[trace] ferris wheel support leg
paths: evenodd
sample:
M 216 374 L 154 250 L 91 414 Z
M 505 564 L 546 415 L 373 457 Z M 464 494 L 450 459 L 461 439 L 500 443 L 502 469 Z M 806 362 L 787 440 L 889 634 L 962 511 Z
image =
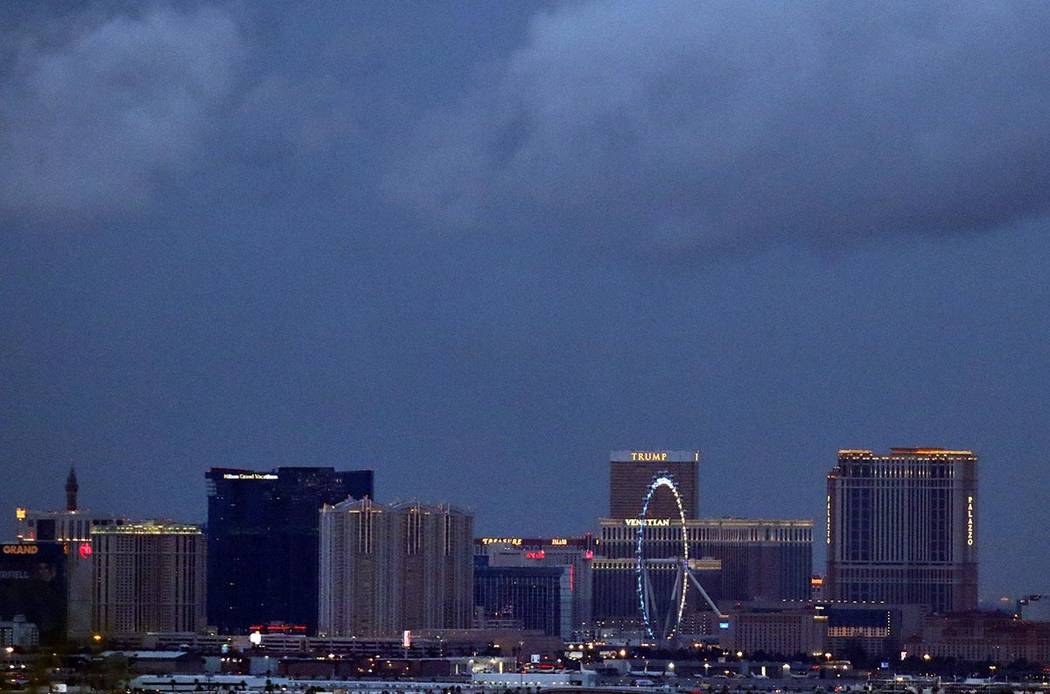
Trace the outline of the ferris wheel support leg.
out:
M 687 570 L 688 577 L 704 599 L 712 611 L 721 617 L 724 617 L 716 605 L 709 596 L 706 591 L 695 576 L 692 571 Z
M 645 579 L 646 596 L 648 601 L 650 615 L 654 615 L 656 606 L 656 601 L 651 582 L 647 573 Z M 650 626 L 649 630 L 651 635 L 655 638 L 655 633 Z
M 688 586 L 684 583 L 683 568 L 679 566 L 676 576 L 667 615 L 663 624 L 662 634 L 664 639 L 670 639 L 679 626 L 674 618 L 677 613 L 678 604 L 680 596 L 680 591 Z

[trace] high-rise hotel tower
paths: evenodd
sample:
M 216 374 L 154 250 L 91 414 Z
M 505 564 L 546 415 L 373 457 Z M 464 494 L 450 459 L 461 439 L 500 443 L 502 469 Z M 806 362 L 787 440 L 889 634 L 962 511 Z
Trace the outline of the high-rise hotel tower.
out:
M 427 629 L 462 629 L 470 626 L 473 608 L 473 514 L 445 505 L 426 505 L 414 502 L 389 505 L 377 504 L 366 498 L 359 501 L 349 500 L 333 505 L 324 505 L 320 511 L 319 632 L 326 636 L 394 636 L 404 630 Z
M 977 456 L 970 451 L 935 448 L 892 448 L 889 454 L 878 454 L 866 449 L 845 449 L 838 451 L 838 464 L 828 473 L 826 507 L 828 558 L 826 585 L 833 599 L 926 605 L 935 612 L 965 611 L 977 608 Z
M 698 478 L 699 452 L 695 450 L 680 451 L 662 450 L 618 450 L 610 453 L 610 486 L 609 517 L 617 519 L 637 518 L 641 512 L 645 497 L 653 478 L 659 474 L 665 474 L 674 481 L 682 503 L 682 510 L 687 520 L 698 517 Z M 654 518 L 677 518 L 679 514 L 677 503 L 672 494 L 665 486 L 655 490 L 647 512 L 648 516 Z
M 151 632 L 197 632 L 205 629 L 206 587 L 205 583 L 206 553 L 205 539 L 199 526 L 179 523 L 146 521 L 144 522 L 92 527 L 94 573 L 93 629 L 103 635 L 121 635 Z
M 208 523 L 207 532 L 208 624 L 217 627 L 221 633 L 240 633 L 274 622 L 303 627 L 309 632 L 316 630 L 317 616 L 319 511 L 322 505 L 374 496 L 372 470 L 338 471 L 330 467 L 281 467 L 270 471 L 223 468 L 213 468 L 206 475 L 208 486 Z

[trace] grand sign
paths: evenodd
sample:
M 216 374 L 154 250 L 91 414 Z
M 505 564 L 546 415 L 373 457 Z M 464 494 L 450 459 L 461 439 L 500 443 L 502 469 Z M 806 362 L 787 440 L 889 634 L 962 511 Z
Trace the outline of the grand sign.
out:
M 36 555 L 39 551 L 39 547 L 31 544 L 12 544 L 8 545 L 3 545 L 0 551 L 5 555 Z

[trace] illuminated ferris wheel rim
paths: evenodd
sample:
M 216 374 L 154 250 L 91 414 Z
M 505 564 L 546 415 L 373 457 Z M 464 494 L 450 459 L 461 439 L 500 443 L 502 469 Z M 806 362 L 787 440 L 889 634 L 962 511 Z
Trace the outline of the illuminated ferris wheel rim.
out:
M 636 537 L 636 592 L 645 627 L 650 638 L 655 638 L 646 595 L 647 560 L 643 551 L 646 525 L 645 521 L 652 498 L 658 488 L 665 487 L 670 490 L 674 498 L 678 511 L 681 529 L 682 545 L 681 561 L 688 565 L 689 553 L 685 514 L 682 500 L 674 481 L 665 471 L 655 474 L 647 490 L 639 516 L 639 521 Z M 673 636 L 681 621 L 686 602 L 687 591 L 683 581 L 679 594 L 674 625 L 669 629 L 665 628 L 667 638 Z

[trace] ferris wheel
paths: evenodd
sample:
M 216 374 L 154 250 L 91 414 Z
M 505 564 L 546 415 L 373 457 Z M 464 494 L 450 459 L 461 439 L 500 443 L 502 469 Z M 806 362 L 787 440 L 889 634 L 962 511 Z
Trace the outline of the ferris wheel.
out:
M 690 563 L 688 531 L 683 503 L 672 476 L 666 472 L 657 472 L 648 486 L 638 519 L 635 549 L 636 593 L 644 627 L 649 638 L 672 639 L 678 633 L 686 604 L 690 580 L 712 611 L 720 612 L 694 574 Z M 655 493 L 660 488 L 668 488 L 674 499 L 677 516 L 667 519 L 649 518 L 649 508 Z M 663 547 L 671 548 L 670 556 L 650 557 L 648 540 L 660 540 Z M 667 578 L 671 578 L 670 593 L 667 597 L 658 594 L 661 588 L 667 595 Z M 662 620 L 659 612 L 665 613 Z

